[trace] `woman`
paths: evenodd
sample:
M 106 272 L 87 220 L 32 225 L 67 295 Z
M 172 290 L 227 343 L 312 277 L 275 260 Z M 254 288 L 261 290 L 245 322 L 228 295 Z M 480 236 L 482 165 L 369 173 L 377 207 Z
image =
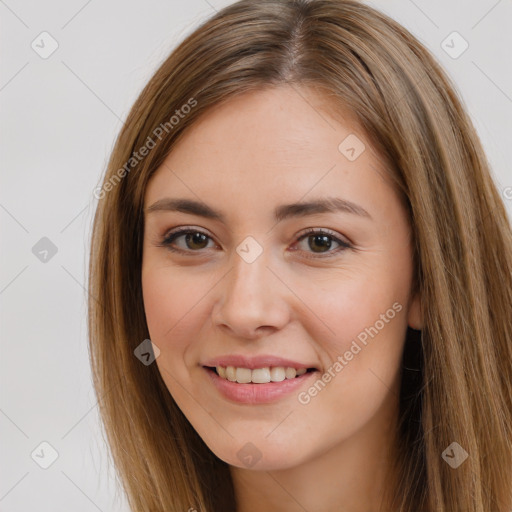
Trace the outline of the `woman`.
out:
M 428 52 L 407 30 L 372 8 L 350 0 L 274 1 L 241 1 L 218 12 L 178 46 L 151 79 L 133 107 L 115 145 L 100 192 L 91 245 L 89 323 L 91 359 L 105 432 L 133 511 L 296 511 L 507 511 L 511 508 L 512 448 L 510 444 L 512 411 L 512 241 L 510 224 L 477 135 L 449 80 Z

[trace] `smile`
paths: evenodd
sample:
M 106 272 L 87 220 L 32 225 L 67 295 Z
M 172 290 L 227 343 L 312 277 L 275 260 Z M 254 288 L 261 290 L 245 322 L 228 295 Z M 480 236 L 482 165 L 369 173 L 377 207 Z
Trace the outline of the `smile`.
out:
M 214 367 L 202 366 L 209 380 L 226 400 L 240 404 L 252 405 L 273 403 L 300 391 L 319 371 L 314 368 L 270 367 L 252 368 L 229 366 L 225 367 L 219 366 Z
M 277 366 L 273 367 L 266 367 L 251 369 L 242 367 L 226 366 L 228 367 L 216 366 L 215 370 L 218 376 L 231 382 L 244 383 L 250 383 L 263 384 L 273 382 L 281 382 L 287 379 L 293 379 L 306 373 L 309 370 L 306 368 L 301 368 L 297 369 L 292 367 Z

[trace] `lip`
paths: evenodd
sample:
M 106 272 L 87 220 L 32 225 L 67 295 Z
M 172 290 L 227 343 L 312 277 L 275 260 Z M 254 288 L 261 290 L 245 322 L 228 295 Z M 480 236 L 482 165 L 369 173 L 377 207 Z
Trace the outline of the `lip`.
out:
M 225 367 L 230 366 L 252 369 L 267 367 L 289 367 L 297 369 L 304 368 L 311 368 L 318 369 L 314 363 L 304 363 L 271 355 L 262 355 L 249 357 L 247 356 L 231 354 L 233 355 L 220 356 L 201 363 L 202 366 L 214 367 L 219 366 Z
M 203 369 L 219 392 L 227 399 L 234 402 L 244 404 L 260 404 L 277 402 L 282 398 L 289 395 L 303 386 L 314 376 L 316 377 L 319 371 L 308 372 L 298 377 L 291 379 L 286 379 L 280 382 L 273 382 L 261 384 L 253 383 L 247 383 L 241 384 L 227 380 L 221 377 L 211 368 L 203 367 Z

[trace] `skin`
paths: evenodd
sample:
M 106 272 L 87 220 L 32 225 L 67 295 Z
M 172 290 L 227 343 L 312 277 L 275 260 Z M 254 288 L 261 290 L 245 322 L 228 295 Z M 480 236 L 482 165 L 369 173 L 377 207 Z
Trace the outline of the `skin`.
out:
M 385 476 L 394 477 L 389 471 L 389 455 L 394 449 L 402 351 L 407 327 L 421 328 L 420 297 L 411 294 L 413 272 L 410 222 L 379 157 L 350 113 L 335 119 L 328 114 L 334 110 L 317 90 L 285 85 L 246 93 L 204 113 L 186 133 L 150 180 L 145 195 L 145 208 L 164 198 L 185 198 L 202 201 L 226 215 L 226 223 L 182 212 L 156 211 L 145 213 L 142 278 L 145 311 L 151 339 L 161 352 L 155 362 L 173 398 L 210 449 L 231 468 L 239 512 L 307 510 L 373 512 L 381 505 Z M 199 362 L 224 354 L 271 354 L 303 362 L 313 362 L 322 376 L 366 327 L 372 326 L 397 302 L 401 308 L 331 381 L 306 404 L 300 403 L 295 392 L 272 404 L 247 405 L 227 401 L 211 383 Z M 328 197 L 341 197 L 361 205 L 372 219 L 344 212 L 322 213 L 275 222 L 271 214 L 277 205 Z M 202 242 L 187 241 L 183 235 L 173 243 L 187 253 L 176 254 L 160 244 L 168 232 L 180 226 L 196 228 L 211 237 Z M 350 242 L 353 247 L 340 251 L 334 238 L 324 253 L 311 235 L 299 241 L 306 228 L 331 230 L 340 240 Z M 352 162 L 337 147 L 349 134 L 355 134 L 367 148 Z M 250 235 L 262 246 L 263 253 L 249 265 L 235 250 Z M 247 442 L 254 444 L 261 459 L 249 468 L 236 455 Z

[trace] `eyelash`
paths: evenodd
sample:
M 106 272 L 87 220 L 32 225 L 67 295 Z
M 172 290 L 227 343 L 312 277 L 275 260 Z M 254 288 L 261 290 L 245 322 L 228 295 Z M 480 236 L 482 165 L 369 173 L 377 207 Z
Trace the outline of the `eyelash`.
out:
M 314 256 L 304 256 L 309 259 L 329 258 L 347 249 L 353 248 L 353 246 L 347 242 L 341 240 L 332 232 L 328 230 L 322 229 L 308 228 L 305 232 L 301 234 L 297 240 L 297 243 L 310 236 L 315 235 L 322 235 L 327 236 L 339 244 L 340 247 L 323 254 L 319 253 L 310 253 Z M 200 250 L 196 251 L 179 249 L 171 245 L 176 239 L 183 235 L 199 233 L 212 240 L 212 238 L 201 230 L 188 228 L 182 228 L 167 234 L 166 235 L 158 246 L 163 247 L 175 253 L 190 255 L 190 253 L 199 252 L 203 252 Z

